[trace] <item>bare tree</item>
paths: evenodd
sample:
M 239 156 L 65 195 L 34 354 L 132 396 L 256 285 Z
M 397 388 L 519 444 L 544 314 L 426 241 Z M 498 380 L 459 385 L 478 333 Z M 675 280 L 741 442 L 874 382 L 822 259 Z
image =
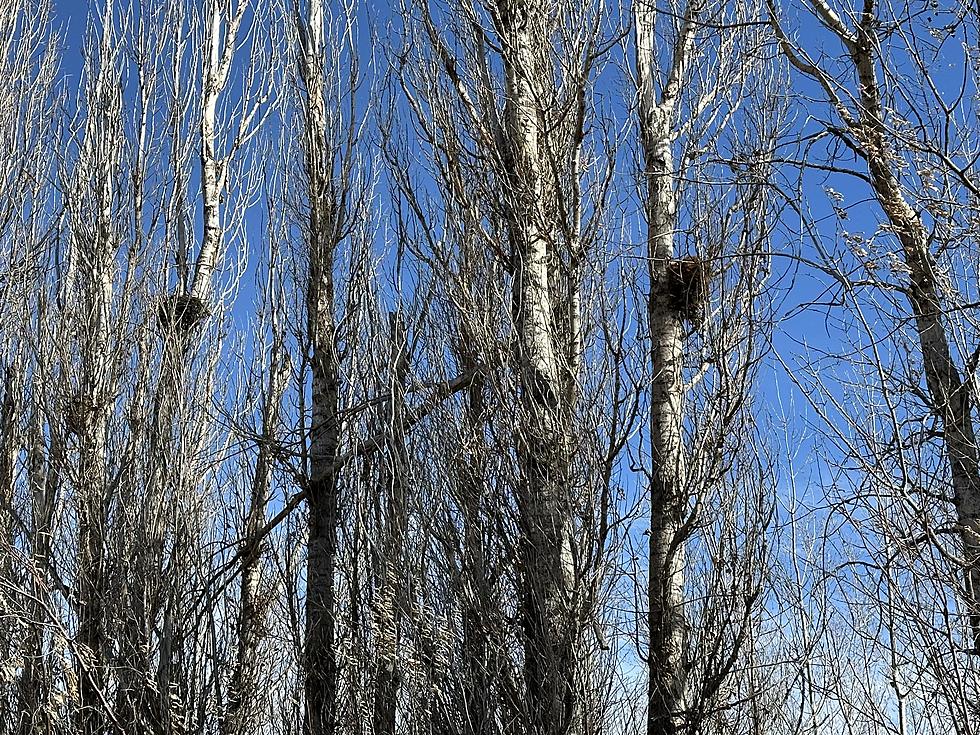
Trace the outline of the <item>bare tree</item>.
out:
M 254 467 L 241 532 L 238 608 L 236 627 L 235 659 L 228 687 L 228 699 L 223 732 L 235 735 L 256 732 L 262 715 L 260 704 L 263 698 L 260 686 L 262 669 L 261 648 L 267 628 L 265 622 L 271 597 L 268 581 L 263 579 L 263 551 L 268 543 L 259 533 L 265 523 L 268 506 L 272 496 L 275 462 L 281 451 L 283 422 L 281 418 L 283 398 L 289 376 L 289 365 L 286 350 L 282 285 L 278 253 L 274 250 L 270 253 L 265 290 L 266 307 L 263 314 L 269 323 L 258 322 L 257 327 L 265 340 L 266 331 L 270 333 L 268 350 L 263 342 L 253 375 L 257 381 L 265 381 L 259 402 L 260 424 L 254 436 L 257 446 Z
M 336 573 L 340 495 L 337 463 L 341 445 L 341 370 L 337 320 L 338 292 L 335 281 L 339 250 L 357 216 L 355 208 L 364 204 L 356 198 L 365 194 L 358 189 L 359 124 L 356 95 L 359 72 L 353 6 L 344 6 L 335 17 L 321 0 L 312 0 L 296 10 L 295 52 L 300 88 L 302 151 L 306 186 L 304 209 L 307 220 L 302 227 L 307 271 L 305 288 L 306 338 L 312 380 L 309 437 L 305 450 L 307 494 L 309 507 L 304 652 L 305 700 L 304 729 L 312 735 L 333 735 L 337 730 L 338 668 L 336 630 L 337 614 Z
M 0 135 L 4 140 L 0 181 L 0 299 L 5 305 L 0 321 L 2 393 L 0 400 L 0 577 L 0 656 L 6 663 L 0 679 L 0 732 L 27 732 L 35 724 L 45 724 L 48 683 L 44 669 L 40 608 L 45 604 L 47 592 L 43 579 L 45 564 L 34 564 L 43 556 L 44 542 L 44 521 L 33 517 L 22 498 L 25 476 L 38 464 L 27 459 L 24 449 L 36 442 L 35 425 L 28 417 L 32 401 L 29 394 L 34 369 L 32 316 L 44 278 L 37 264 L 43 260 L 45 234 L 51 226 L 51 215 L 43 214 L 46 192 L 38 191 L 37 182 L 53 176 L 49 147 L 54 121 L 52 110 L 58 99 L 54 87 L 57 59 L 48 20 L 52 9 L 48 4 L 12 2 L 5 5 L 0 30 L 6 40 L 0 66 Z M 39 502 L 45 493 L 37 492 Z
M 765 237 L 771 226 L 764 165 L 768 141 L 750 133 L 742 141 L 733 129 L 751 119 L 740 112 L 756 81 L 761 40 L 752 30 L 754 7 L 742 4 L 691 2 L 673 4 L 666 14 L 654 3 L 642 1 L 633 4 L 639 134 L 643 157 L 641 193 L 645 218 L 649 294 L 646 306 L 650 351 L 649 417 L 650 460 L 650 515 L 648 561 L 648 734 L 697 731 L 727 680 L 747 634 L 752 599 L 758 594 L 759 570 L 744 569 L 745 579 L 723 582 L 721 568 L 701 567 L 698 573 L 716 581 L 687 580 L 691 542 L 719 544 L 712 554 L 712 564 L 723 565 L 730 553 L 721 547 L 747 502 L 751 521 L 743 538 L 749 558 L 763 541 L 750 524 L 764 522 L 767 504 L 764 483 L 742 500 L 721 505 L 718 528 L 712 529 L 706 515 L 719 482 L 751 487 L 752 459 L 732 434 L 751 430 L 749 405 L 763 322 L 754 306 L 765 272 Z M 746 584 L 738 608 L 719 611 L 732 582 Z M 732 198 L 716 185 L 726 158 L 737 194 Z M 750 462 L 740 469 L 749 477 L 726 477 L 725 467 L 734 464 L 739 453 Z M 705 605 L 698 615 L 687 596 L 695 586 L 705 590 Z M 725 615 L 737 616 L 732 629 L 716 627 Z M 764 106 L 757 115 L 771 115 Z
M 594 234 L 585 211 L 603 202 L 603 149 L 583 160 L 594 69 L 603 52 L 601 9 L 563 3 L 453 3 L 441 14 L 426 3 L 407 4 L 403 11 L 409 56 L 400 60 L 418 134 L 426 144 L 445 215 L 433 213 L 414 185 L 393 167 L 407 206 L 420 221 L 418 258 L 432 266 L 451 304 L 455 354 L 462 365 L 480 360 L 493 366 L 493 376 L 471 387 L 467 415 L 472 434 L 460 438 L 477 449 L 487 431 L 494 437 L 488 451 L 500 452 L 502 476 L 495 480 L 473 455 L 456 491 L 463 515 L 462 581 L 476 587 L 465 591 L 464 668 L 471 678 L 461 686 L 461 719 L 467 732 L 494 731 L 496 702 L 477 687 L 489 685 L 530 733 L 580 732 L 589 716 L 581 707 L 593 613 L 584 590 L 595 569 L 587 568 L 589 544 L 578 512 L 595 486 L 590 467 L 578 467 L 580 373 L 583 356 L 582 296 Z M 484 579 L 497 576 L 514 582 L 520 629 L 495 629 L 493 606 L 510 603 Z M 485 567 L 488 529 L 492 535 L 511 533 L 498 560 L 513 567 L 506 572 Z M 495 482 L 506 482 L 502 505 L 494 506 Z M 598 170 L 596 191 L 583 195 L 581 187 Z M 493 418 L 480 407 L 487 395 L 493 396 Z M 517 663 L 517 678 L 505 671 Z
M 836 227 L 818 260 L 832 290 L 841 296 L 842 318 L 852 329 L 841 360 L 824 359 L 798 376 L 817 413 L 828 421 L 828 454 L 844 458 L 855 474 L 832 485 L 828 503 L 862 538 L 861 560 L 874 586 L 842 569 L 834 580 L 858 599 L 869 600 L 883 632 L 873 645 L 855 647 L 870 660 L 887 661 L 891 671 L 889 704 L 870 705 L 861 716 L 907 732 L 918 721 L 972 733 L 976 698 L 976 664 L 972 659 L 980 641 L 978 520 L 980 503 L 975 394 L 976 351 L 974 223 L 977 209 L 973 100 L 967 88 L 976 36 L 976 20 L 957 3 L 899 8 L 871 1 L 850 7 L 815 1 L 807 6 L 807 16 L 827 42 L 820 53 L 791 29 L 788 17 L 769 4 L 769 19 L 796 84 L 816 92 L 822 124 L 806 133 L 820 157 L 818 163 L 799 162 L 804 171 L 828 178 L 825 190 Z M 941 80 L 938 65 L 964 70 L 963 81 Z M 878 206 L 856 209 L 851 198 L 860 190 Z M 941 704 L 932 717 L 922 711 L 924 701 Z

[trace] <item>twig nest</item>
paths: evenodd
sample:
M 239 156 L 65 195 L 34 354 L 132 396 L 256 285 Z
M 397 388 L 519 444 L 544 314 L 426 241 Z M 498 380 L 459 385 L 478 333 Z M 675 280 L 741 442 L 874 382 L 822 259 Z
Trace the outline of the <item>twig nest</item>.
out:
M 175 327 L 184 331 L 189 331 L 210 314 L 203 301 L 194 295 L 181 293 L 162 298 L 158 308 L 158 319 L 161 327 L 166 328 Z
M 65 424 L 69 433 L 79 436 L 86 435 L 99 408 L 98 403 L 91 397 L 81 393 L 77 393 L 67 400 L 64 411 Z
M 663 283 L 669 305 L 685 318 L 693 322 L 699 321 L 708 298 L 711 275 L 710 267 L 703 259 L 696 256 L 685 256 L 680 258 L 670 260 L 667 264 Z

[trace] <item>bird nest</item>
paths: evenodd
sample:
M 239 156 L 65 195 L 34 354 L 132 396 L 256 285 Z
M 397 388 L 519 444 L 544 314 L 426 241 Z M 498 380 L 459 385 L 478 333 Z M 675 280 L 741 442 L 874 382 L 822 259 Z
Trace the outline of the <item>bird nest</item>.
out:
M 164 329 L 175 328 L 184 331 L 189 331 L 209 315 L 209 311 L 203 301 L 199 298 L 190 294 L 177 294 L 162 298 L 158 307 L 158 321 Z
M 667 300 L 671 308 L 685 318 L 695 322 L 699 319 L 708 300 L 711 275 L 710 267 L 704 259 L 694 256 L 687 256 L 670 260 L 667 265 L 663 282 Z
M 77 393 L 67 400 L 64 411 L 65 425 L 69 433 L 80 437 L 86 434 L 91 426 L 93 420 L 100 408 L 94 398 L 81 393 Z

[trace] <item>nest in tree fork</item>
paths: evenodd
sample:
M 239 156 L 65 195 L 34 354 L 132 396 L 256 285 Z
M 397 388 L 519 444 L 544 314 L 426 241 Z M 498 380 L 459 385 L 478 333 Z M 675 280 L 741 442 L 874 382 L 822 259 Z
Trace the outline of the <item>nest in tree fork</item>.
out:
M 207 316 L 209 312 L 203 301 L 197 297 L 190 294 L 176 294 L 163 298 L 160 302 L 158 309 L 158 319 L 161 326 L 165 328 L 176 327 L 184 331 L 189 331 Z
M 64 412 L 65 425 L 68 431 L 77 436 L 82 436 L 88 431 L 99 408 L 97 402 L 91 397 L 79 392 L 68 399 Z
M 708 298 L 711 275 L 709 266 L 703 259 L 696 256 L 684 256 L 667 262 L 663 283 L 666 297 L 671 308 L 690 321 L 699 321 Z

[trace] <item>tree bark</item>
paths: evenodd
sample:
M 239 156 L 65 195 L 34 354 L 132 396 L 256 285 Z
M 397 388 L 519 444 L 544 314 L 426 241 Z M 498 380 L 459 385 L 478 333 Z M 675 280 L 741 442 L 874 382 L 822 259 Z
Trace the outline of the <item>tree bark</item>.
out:
M 846 42 L 856 71 L 860 90 L 858 116 L 849 125 L 865 156 L 874 193 L 901 245 L 905 263 L 909 270 L 909 286 L 906 292 L 912 311 L 923 361 L 923 370 L 930 400 L 929 410 L 941 422 L 944 451 L 950 468 L 954 505 L 959 524 L 959 533 L 964 553 L 964 597 L 967 609 L 972 652 L 980 654 L 980 462 L 973 416 L 974 407 L 971 392 L 953 358 L 936 281 L 935 262 L 929 249 L 929 236 L 920 216 L 907 201 L 896 173 L 901 170 L 900 161 L 891 144 L 883 121 L 884 113 L 875 65 L 875 50 L 878 46 L 875 15 L 866 9 L 853 39 Z
M 682 17 L 671 60 L 658 95 L 655 64 L 657 8 L 645 0 L 634 5 L 641 142 L 643 146 L 649 292 L 648 309 L 651 372 L 649 420 L 651 449 L 649 546 L 648 551 L 648 735 L 671 735 L 683 731 L 685 720 L 687 626 L 684 612 L 685 537 L 684 524 L 688 502 L 683 434 L 683 401 L 684 315 L 672 293 L 669 270 L 675 256 L 674 235 L 676 224 L 676 175 L 673 154 L 678 99 L 690 60 L 699 6 L 697 2 L 689 3 Z
M 562 735 L 570 731 L 576 718 L 574 627 L 570 607 L 574 573 L 571 554 L 572 521 L 568 482 L 568 439 L 563 423 L 568 417 L 562 380 L 561 345 L 556 344 L 551 267 L 557 255 L 548 247 L 557 213 L 546 210 L 544 177 L 548 168 L 544 152 L 544 104 L 555 97 L 547 55 L 548 6 L 544 3 L 498 3 L 504 51 L 506 142 L 510 173 L 508 228 L 514 268 L 513 320 L 516 328 L 515 357 L 520 373 L 522 419 L 518 441 L 524 484 L 519 498 L 521 519 L 521 615 L 525 645 L 525 679 L 530 732 L 536 735 Z

